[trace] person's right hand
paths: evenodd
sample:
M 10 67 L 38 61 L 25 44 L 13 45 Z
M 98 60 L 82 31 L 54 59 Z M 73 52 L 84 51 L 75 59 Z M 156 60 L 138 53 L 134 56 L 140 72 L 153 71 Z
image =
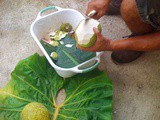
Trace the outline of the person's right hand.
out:
M 104 14 L 105 16 L 106 11 L 107 12 L 109 4 L 111 0 L 92 0 L 92 1 L 88 3 L 88 7 L 86 13 L 87 16 L 92 10 L 95 10 L 97 13 L 93 16 L 92 17 L 92 18 L 97 19 L 101 18 Z

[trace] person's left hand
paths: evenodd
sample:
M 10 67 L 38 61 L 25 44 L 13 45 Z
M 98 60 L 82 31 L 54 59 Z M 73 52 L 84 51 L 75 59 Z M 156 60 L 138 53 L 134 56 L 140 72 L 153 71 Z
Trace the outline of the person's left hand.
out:
M 83 47 L 77 44 L 76 46 L 78 46 L 76 47 L 84 51 L 97 52 L 104 51 L 108 51 L 106 50 L 110 51 L 111 50 L 110 46 L 111 42 L 111 40 L 106 38 L 101 34 L 97 28 L 93 28 L 93 30 L 97 36 L 97 39 L 94 45 L 90 47 Z

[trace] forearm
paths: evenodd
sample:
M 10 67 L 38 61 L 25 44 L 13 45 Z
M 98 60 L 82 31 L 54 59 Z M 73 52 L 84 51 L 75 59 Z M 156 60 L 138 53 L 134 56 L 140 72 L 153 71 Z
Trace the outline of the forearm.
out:
M 121 40 L 112 41 L 110 44 L 110 49 L 111 51 L 120 50 L 129 50 L 142 51 L 146 51 L 159 50 L 160 48 L 160 32 L 156 32 L 154 33 L 142 36 L 138 36 L 134 37 Z

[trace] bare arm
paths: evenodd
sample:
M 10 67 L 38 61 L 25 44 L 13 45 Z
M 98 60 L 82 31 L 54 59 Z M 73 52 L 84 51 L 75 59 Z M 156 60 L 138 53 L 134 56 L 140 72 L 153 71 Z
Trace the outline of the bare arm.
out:
M 142 51 L 146 51 L 159 50 L 160 48 L 160 32 L 154 32 L 156 33 L 146 34 L 148 35 L 138 36 L 134 37 L 121 40 L 112 41 L 110 44 L 110 48 L 112 51 L 117 50 L 129 50 Z M 107 51 L 107 48 L 106 49 Z
M 141 36 L 138 36 L 130 38 L 118 40 L 112 41 L 101 35 L 98 30 L 94 29 L 94 31 L 97 35 L 97 41 L 93 46 L 88 48 L 84 48 L 78 45 L 76 46 L 85 51 L 107 51 L 124 50 L 129 50 L 142 51 L 146 51 L 159 50 L 160 48 L 160 32 L 156 32 L 149 34 Z M 91 0 L 93 1 L 89 2 L 86 14 L 87 14 L 92 10 L 96 10 L 97 12 L 97 14 L 92 18 L 98 19 L 104 15 L 107 12 L 109 4 L 110 4 L 111 0 Z

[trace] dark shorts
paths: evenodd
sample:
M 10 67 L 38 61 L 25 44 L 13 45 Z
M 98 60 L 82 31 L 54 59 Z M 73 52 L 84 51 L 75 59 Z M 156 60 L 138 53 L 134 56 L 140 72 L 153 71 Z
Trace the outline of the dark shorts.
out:
M 144 22 L 153 26 L 155 29 L 160 30 L 160 0 L 136 0 L 137 7 L 139 12 L 139 14 L 141 17 L 143 21 Z M 113 8 L 120 8 L 121 2 L 124 0 L 112 0 L 111 4 L 113 4 L 111 5 L 115 7 Z
M 136 0 L 137 7 L 139 12 L 139 14 L 141 17 L 143 21 L 144 22 L 153 26 L 155 29 L 160 30 L 160 0 Z

